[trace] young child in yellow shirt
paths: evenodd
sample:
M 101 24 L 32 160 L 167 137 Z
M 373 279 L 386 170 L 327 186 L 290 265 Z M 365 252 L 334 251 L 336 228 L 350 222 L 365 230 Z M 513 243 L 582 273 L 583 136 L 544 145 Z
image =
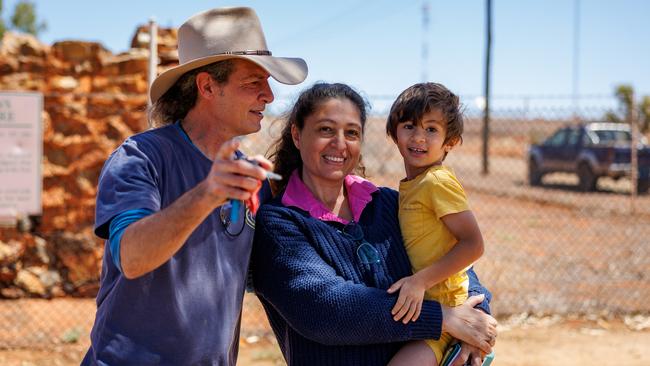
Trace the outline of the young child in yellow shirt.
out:
M 412 86 L 402 92 L 392 106 L 386 127 L 387 133 L 397 145 L 404 162 L 406 177 L 399 184 L 399 220 L 405 246 L 415 274 L 395 282 L 388 290 L 389 294 L 399 291 L 398 299 L 392 313 L 395 320 L 404 322 L 415 321 L 419 315 L 423 299 L 436 300 L 444 305 L 452 307 L 462 305 L 468 297 L 468 279 L 466 271 L 483 253 L 483 240 L 478 224 L 469 206 L 462 186 L 451 169 L 441 164 L 453 147 L 462 142 L 463 118 L 458 97 L 441 84 L 433 83 L 420 83 Z M 439 365 L 444 352 L 452 340 L 450 335 L 443 333 L 440 340 L 413 341 L 405 345 L 394 357 L 389 365 Z

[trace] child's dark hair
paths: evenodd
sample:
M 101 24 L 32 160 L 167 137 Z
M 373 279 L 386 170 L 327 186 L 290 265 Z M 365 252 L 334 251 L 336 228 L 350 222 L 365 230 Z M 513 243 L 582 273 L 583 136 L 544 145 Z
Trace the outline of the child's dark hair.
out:
M 367 103 L 361 95 L 348 85 L 340 83 L 318 83 L 301 92 L 297 100 L 285 118 L 281 136 L 273 142 L 267 153 L 268 158 L 274 163 L 275 167 L 274 171 L 284 178 L 279 181 L 272 181 L 271 186 L 274 196 L 284 190 L 293 171 L 297 169 L 302 169 L 302 162 L 299 150 L 295 147 L 291 133 L 291 128 L 294 124 L 300 130 L 304 129 L 305 119 L 316 111 L 319 105 L 331 99 L 345 99 L 350 101 L 359 111 L 361 125 L 363 130 L 367 116 Z M 360 159 L 355 172 L 361 176 L 365 176 L 365 168 Z
M 408 88 L 401 93 L 393 104 L 390 111 L 386 126 L 386 132 L 396 143 L 397 139 L 396 131 L 399 124 L 405 122 L 410 121 L 416 124 L 421 123 L 424 114 L 436 109 L 440 110 L 447 123 L 447 129 L 444 144 L 450 143 L 462 143 L 462 136 L 464 125 L 464 120 L 459 99 L 460 98 L 449 90 L 441 83 L 418 83 Z

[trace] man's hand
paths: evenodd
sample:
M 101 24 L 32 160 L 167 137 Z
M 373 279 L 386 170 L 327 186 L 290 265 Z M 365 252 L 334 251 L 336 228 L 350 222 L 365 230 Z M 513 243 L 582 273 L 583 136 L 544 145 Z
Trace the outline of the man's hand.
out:
M 125 231 L 121 241 L 120 252 L 122 269 L 126 278 L 131 279 L 141 276 L 157 268 L 171 258 L 182 246 L 191 234 L 215 208 L 223 204 L 229 199 L 248 200 L 266 176 L 266 171 L 272 169 L 272 164 L 261 156 L 254 158 L 258 164 L 243 159 L 237 160 L 231 159 L 239 145 L 239 141 L 231 140 L 222 145 L 217 153 L 208 176 L 195 187 L 178 198 L 169 206 L 130 225 Z
M 484 354 L 490 353 L 495 342 L 497 334 L 497 322 L 492 316 L 485 314 L 483 311 L 473 308 L 484 300 L 484 295 L 471 296 L 464 304 L 456 307 L 452 307 L 442 306 L 443 318 L 443 331 L 462 341 L 478 347 Z
M 411 276 L 405 277 L 394 283 L 387 291 L 392 294 L 399 290 L 399 297 L 394 307 L 391 312 L 395 321 L 402 321 L 405 325 L 410 321 L 416 321 L 421 313 L 422 304 L 426 287 L 416 274 Z
M 266 178 L 266 172 L 273 169 L 273 164 L 260 155 L 253 158 L 258 164 L 254 164 L 249 161 L 242 159 L 235 160 L 233 157 L 235 152 L 239 146 L 239 141 L 233 139 L 226 142 L 221 146 L 216 155 L 209 173 L 202 183 L 205 192 L 213 201 L 215 207 L 222 206 L 228 199 L 245 200 L 249 199 L 259 186 L 259 182 Z

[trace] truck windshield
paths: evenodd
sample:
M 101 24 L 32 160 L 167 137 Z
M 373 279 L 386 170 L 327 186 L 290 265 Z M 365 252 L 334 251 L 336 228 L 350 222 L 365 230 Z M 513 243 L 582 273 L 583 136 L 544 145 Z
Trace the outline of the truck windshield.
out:
M 592 137 L 594 137 L 594 143 L 599 144 L 620 144 L 629 143 L 631 140 L 631 135 L 629 131 L 615 130 L 592 130 Z

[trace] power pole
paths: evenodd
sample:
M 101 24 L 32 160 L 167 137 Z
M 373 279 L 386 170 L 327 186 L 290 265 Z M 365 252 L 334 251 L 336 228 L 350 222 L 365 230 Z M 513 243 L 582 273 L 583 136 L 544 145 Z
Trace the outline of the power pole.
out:
M 422 35 L 421 58 L 422 66 L 421 82 L 428 82 L 428 76 L 427 72 L 428 66 L 428 43 L 429 35 L 428 37 L 429 15 L 429 6 L 428 1 L 424 0 L 422 7 Z
M 579 47 L 580 27 L 580 0 L 575 0 L 574 13 L 574 18 L 573 61 L 573 86 L 572 90 L 573 96 L 573 118 L 574 122 L 579 122 L 580 119 L 579 114 L 579 61 L 580 51 Z
M 638 193 L 638 142 L 639 130 L 638 126 L 639 118 L 634 92 L 632 92 L 630 97 L 631 101 L 630 109 L 629 109 L 627 117 L 631 130 L 631 145 L 630 149 L 631 153 L 631 160 L 630 164 L 631 168 L 630 176 L 631 182 L 631 214 L 636 214 L 636 201 Z
M 482 174 L 486 176 L 489 172 L 488 148 L 489 134 L 490 88 L 490 73 L 491 50 L 492 28 L 492 4 L 491 0 L 486 0 L 486 47 L 485 70 L 485 86 L 484 95 L 485 101 L 484 112 L 483 135 L 483 161 Z

